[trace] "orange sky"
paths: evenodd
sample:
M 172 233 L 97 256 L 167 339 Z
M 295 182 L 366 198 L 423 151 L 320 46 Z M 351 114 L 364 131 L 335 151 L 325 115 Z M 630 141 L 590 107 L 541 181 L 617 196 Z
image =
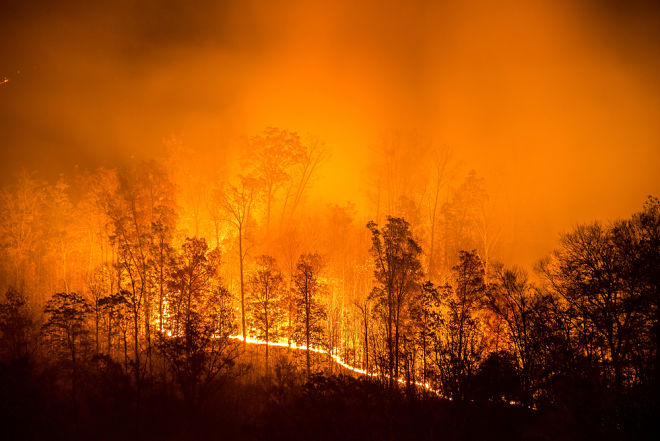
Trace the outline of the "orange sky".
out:
M 314 190 L 316 198 L 341 203 L 350 200 L 364 206 L 371 147 L 396 131 L 415 132 L 452 150 L 466 170 L 473 168 L 484 177 L 501 210 L 511 211 L 517 230 L 514 258 L 526 263 L 550 250 L 558 234 L 578 222 L 626 216 L 640 208 L 647 194 L 660 195 L 660 82 L 660 15 L 651 2 L 580 1 L 492 2 L 479 1 L 435 2 L 318 2 L 209 2 L 194 9 L 186 2 L 134 2 L 122 0 L 107 8 L 74 1 L 24 5 L 20 2 L 4 2 L 0 10 L 0 75 L 10 79 L 0 87 L 0 160 L 4 183 L 18 167 L 36 168 L 46 175 L 70 171 L 72 166 L 117 165 L 131 156 L 148 157 L 163 154 L 163 139 L 174 135 L 199 151 L 225 153 L 242 134 L 253 134 L 270 125 L 320 136 L 332 154 L 320 173 Z

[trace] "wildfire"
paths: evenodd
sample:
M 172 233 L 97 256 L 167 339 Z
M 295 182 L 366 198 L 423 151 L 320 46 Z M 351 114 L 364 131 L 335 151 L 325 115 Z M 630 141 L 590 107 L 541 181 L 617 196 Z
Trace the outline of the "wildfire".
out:
M 382 377 L 380 373 L 368 372 L 364 369 L 359 368 L 351 365 L 341 358 L 337 353 L 337 349 L 327 350 L 323 348 L 311 345 L 308 349 L 306 345 L 296 343 L 293 341 L 280 340 L 276 341 L 267 341 L 247 336 L 245 343 L 259 345 L 268 345 L 272 347 L 280 347 L 303 351 L 308 350 L 312 352 L 325 355 L 329 355 L 335 363 L 350 371 L 360 375 L 365 375 L 374 378 Z M 429 383 L 425 383 L 418 381 L 414 381 L 415 386 L 423 388 L 439 396 L 443 396 L 439 392 L 431 387 Z M 243 341 L 243 335 L 232 335 L 228 337 L 231 339 Z M 164 304 L 165 318 L 169 310 L 169 303 L 165 299 Z M 398 377 L 397 381 L 401 384 L 407 384 L 406 380 Z M 168 337 L 172 337 L 172 330 L 164 331 Z M 160 324 L 160 320 L 155 318 L 154 323 L 157 328 Z M 384 378 L 390 377 L 385 374 Z
M 299 345 L 292 341 L 289 345 L 289 342 L 281 340 L 279 341 L 266 341 L 247 336 L 245 341 L 250 344 L 267 345 L 274 347 L 282 347 L 297 350 L 308 350 L 320 354 L 329 355 L 339 365 L 346 369 L 361 375 L 366 375 L 370 377 L 381 377 L 381 374 L 367 371 L 349 364 L 336 354 L 336 349 L 328 350 L 319 347 L 311 346 L 308 349 L 306 345 Z M 442 397 L 439 391 L 432 388 L 429 383 L 425 383 L 415 380 L 414 385 L 418 387 L 423 388 L 437 395 Z M 243 341 L 242 335 L 233 335 L 228 338 Z M 406 380 L 398 377 L 397 382 L 401 384 L 407 384 Z M 389 375 L 384 375 L 384 378 L 389 378 Z
M 6 77 L 0 77 L 0 86 L 4 84 L 9 82 L 9 79 Z

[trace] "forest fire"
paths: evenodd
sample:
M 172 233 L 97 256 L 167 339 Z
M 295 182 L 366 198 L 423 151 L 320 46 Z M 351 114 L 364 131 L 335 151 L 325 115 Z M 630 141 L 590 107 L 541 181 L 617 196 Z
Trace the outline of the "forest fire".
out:
M 0 440 L 302 440 L 660 439 L 660 129 L 660 6 L 649 1 L 489 0 L 383 2 L 336 0 L 331 2 L 191 1 L 0 1 L 0 398 Z
M 322 348 L 311 346 L 309 348 L 304 345 L 299 345 L 295 342 L 279 341 L 265 341 L 250 337 L 247 337 L 245 341 L 250 344 L 265 345 L 276 347 L 280 347 L 295 350 L 309 351 L 320 354 L 329 355 L 332 359 L 332 360 L 343 368 L 360 375 L 365 375 L 371 377 L 379 377 L 379 373 L 369 372 L 363 369 L 358 368 L 349 364 L 336 354 L 336 349 L 328 350 Z M 437 395 L 440 395 L 438 391 L 434 389 L 432 389 L 429 383 L 423 383 L 419 381 L 413 381 L 413 384 L 417 387 L 423 388 Z M 243 341 L 243 335 L 236 335 L 228 337 L 231 339 Z M 397 382 L 401 384 L 407 384 L 406 380 L 398 377 Z
M 283 340 L 279 341 L 267 341 L 258 339 L 251 337 L 247 337 L 245 341 L 250 344 L 263 345 L 267 345 L 275 347 L 280 347 L 295 350 L 301 350 L 305 351 L 308 350 L 315 353 L 329 355 L 337 364 L 346 369 L 361 375 L 376 376 L 378 375 L 374 373 L 368 373 L 363 369 L 352 366 L 340 358 L 334 351 L 330 351 L 325 349 L 312 346 L 308 348 L 304 345 L 299 345 L 294 342 L 288 342 Z M 234 335 L 229 337 L 229 338 L 237 340 L 244 341 L 242 335 Z

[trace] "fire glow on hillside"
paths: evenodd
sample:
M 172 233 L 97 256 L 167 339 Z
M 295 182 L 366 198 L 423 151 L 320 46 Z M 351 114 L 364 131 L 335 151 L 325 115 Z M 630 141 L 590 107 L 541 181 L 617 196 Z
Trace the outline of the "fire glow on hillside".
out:
M 199 440 L 420 439 L 640 439 L 660 427 L 660 198 L 660 8 L 660 2 L 643 0 L 476 0 L 410 1 L 114 0 L 0 0 L 0 414 L 10 421 L 0 425 L 0 439 Z

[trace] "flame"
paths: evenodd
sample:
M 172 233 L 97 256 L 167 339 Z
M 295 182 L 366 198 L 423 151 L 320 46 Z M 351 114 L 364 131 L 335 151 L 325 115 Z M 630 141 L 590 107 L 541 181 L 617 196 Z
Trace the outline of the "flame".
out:
M 316 346 L 307 346 L 303 344 L 299 344 L 294 341 L 290 341 L 281 339 L 276 341 L 267 341 L 255 338 L 250 336 L 246 336 L 245 342 L 249 344 L 262 345 L 267 345 L 273 347 L 280 347 L 303 351 L 308 350 L 312 352 L 325 355 L 329 355 L 335 363 L 346 369 L 359 375 L 363 375 L 374 378 L 381 378 L 390 379 L 388 374 L 383 375 L 376 372 L 370 372 L 352 365 L 347 362 L 338 355 L 338 350 L 336 347 L 329 350 Z M 432 388 L 429 382 L 414 381 L 413 385 L 422 388 L 442 398 L 451 400 L 453 398 L 442 395 L 437 389 Z M 166 323 L 169 317 L 169 303 L 167 299 L 163 299 L 163 322 Z M 230 335 L 229 338 L 235 340 L 243 341 L 243 336 L 239 334 L 237 335 Z M 398 383 L 404 385 L 408 383 L 405 378 L 397 378 Z M 157 328 L 160 323 L 160 319 L 156 316 L 153 321 Z M 168 328 L 165 332 L 168 337 L 172 337 L 173 333 Z M 214 334 L 213 338 L 219 337 Z M 236 307 L 237 312 L 239 307 Z
M 267 345 L 274 347 L 278 347 L 289 348 L 295 350 L 308 350 L 320 354 L 329 355 L 338 364 L 344 368 L 358 374 L 376 378 L 381 377 L 388 379 L 389 375 L 383 375 L 373 372 L 368 372 L 365 370 L 351 365 L 344 360 L 336 353 L 338 349 L 327 350 L 323 348 L 312 346 L 300 345 L 293 341 L 289 344 L 288 342 L 283 340 L 275 341 L 266 341 L 247 336 L 245 341 L 250 344 Z M 444 398 L 451 399 L 451 397 L 444 397 L 439 391 L 435 389 L 427 382 L 414 381 L 414 385 L 433 393 L 438 396 Z M 243 335 L 233 335 L 228 338 L 243 341 Z M 398 378 L 397 381 L 400 384 L 408 384 L 404 378 Z
M 9 78 L 5 77 L 1 77 L 0 80 L 0 85 L 2 85 L 9 82 Z

